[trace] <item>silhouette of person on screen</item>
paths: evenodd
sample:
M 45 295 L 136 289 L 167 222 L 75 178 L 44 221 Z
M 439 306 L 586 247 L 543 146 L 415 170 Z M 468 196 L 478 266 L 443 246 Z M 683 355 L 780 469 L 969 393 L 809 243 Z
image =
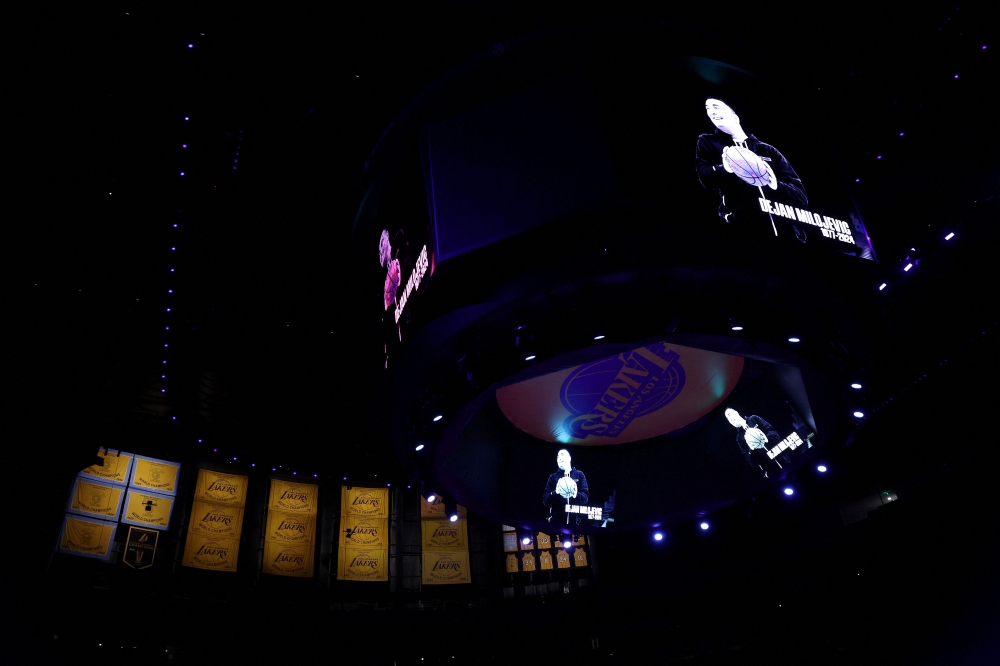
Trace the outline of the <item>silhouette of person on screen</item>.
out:
M 557 455 L 557 465 L 560 470 L 549 475 L 543 494 L 543 504 L 547 509 L 547 520 L 551 521 L 560 506 L 571 505 L 586 505 L 589 498 L 589 490 L 587 480 L 584 473 L 572 466 L 572 460 L 569 451 L 562 448 Z M 578 525 L 581 521 L 581 514 L 575 514 L 575 521 Z M 566 514 L 568 523 L 571 514 Z

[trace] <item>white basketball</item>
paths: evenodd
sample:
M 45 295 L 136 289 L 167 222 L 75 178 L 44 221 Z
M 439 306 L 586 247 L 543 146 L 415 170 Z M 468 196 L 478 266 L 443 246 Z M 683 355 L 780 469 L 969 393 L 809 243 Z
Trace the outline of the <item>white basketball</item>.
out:
M 572 497 L 576 492 L 576 484 L 571 478 L 563 477 L 557 482 L 556 492 L 563 497 Z
M 761 430 L 757 428 L 750 428 L 746 430 L 745 436 L 745 440 L 749 447 L 753 449 L 760 449 L 765 448 L 768 442 L 767 438 Z
M 724 149 L 723 156 L 725 166 L 742 180 L 753 186 L 766 185 L 770 184 L 770 176 L 765 162 L 758 156 L 750 150 L 739 146 L 734 146 Z

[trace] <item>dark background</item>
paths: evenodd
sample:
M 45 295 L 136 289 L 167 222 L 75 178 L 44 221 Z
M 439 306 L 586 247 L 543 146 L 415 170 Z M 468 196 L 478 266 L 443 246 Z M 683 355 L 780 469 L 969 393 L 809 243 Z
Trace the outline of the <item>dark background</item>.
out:
M 364 165 L 387 124 L 426 84 L 497 42 L 566 22 L 625 14 L 692 24 L 751 47 L 825 99 L 837 118 L 829 129 L 872 238 L 886 283 L 863 402 L 869 418 L 846 444 L 829 451 L 832 476 L 805 481 L 796 504 L 764 496 L 716 517 L 708 534 L 677 524 L 660 547 L 638 532 L 594 548 L 603 586 L 599 605 L 512 607 L 494 602 L 435 615 L 332 612 L 328 597 L 303 602 L 312 619 L 295 627 L 318 649 L 368 639 L 370 663 L 450 657 L 438 638 L 440 626 L 455 627 L 455 651 L 467 662 L 515 658 L 529 662 L 563 637 L 580 660 L 688 659 L 703 663 L 818 662 L 988 663 L 997 653 L 997 522 L 993 519 L 991 409 L 996 400 L 995 252 L 998 178 L 994 107 L 988 101 L 997 81 L 995 8 L 936 3 L 885 9 L 864 2 L 809 9 L 783 2 L 740 9 L 626 7 L 457 1 L 418 5 L 234 6 L 24 10 L 9 23 L 14 36 L 8 47 L 5 281 L 7 382 L 3 461 L 14 487 L 8 495 L 8 527 L 2 562 L 10 622 L 3 649 L 13 663 L 45 662 L 116 633 L 135 608 L 135 590 L 99 590 L 88 573 L 57 579 L 45 570 L 65 497 L 43 489 L 62 486 L 97 445 L 122 446 L 161 458 L 248 459 L 330 477 L 400 474 L 386 435 L 368 425 L 380 419 L 380 335 L 367 289 L 357 289 L 348 250 Z M 208 602 L 171 593 L 168 585 L 153 597 L 169 636 L 144 634 L 143 659 L 162 658 L 164 642 L 185 647 L 190 662 L 227 651 L 186 621 Z M 205 577 L 210 594 L 248 634 L 266 625 L 267 600 L 296 592 L 273 585 L 235 595 Z M 838 509 L 892 486 L 901 499 L 846 527 Z M 246 640 L 226 655 L 286 655 L 274 644 Z M 172 373 L 158 385 L 168 324 Z

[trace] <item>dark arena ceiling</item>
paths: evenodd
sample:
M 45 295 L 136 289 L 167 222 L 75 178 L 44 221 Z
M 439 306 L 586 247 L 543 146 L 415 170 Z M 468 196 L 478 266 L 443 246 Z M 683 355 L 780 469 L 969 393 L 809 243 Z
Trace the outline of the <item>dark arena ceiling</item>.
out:
M 997 523 L 990 514 L 998 300 L 994 272 L 1000 214 L 1000 153 L 992 98 L 1000 75 L 997 9 L 940 3 L 893 10 L 861 2 L 810 8 L 786 1 L 741 9 L 454 0 L 417 4 L 82 9 L 23 21 L 9 67 L 8 286 L 6 477 L 13 480 L 8 524 L 32 524 L 22 548 L 4 547 L 4 594 L 24 610 L 13 627 L 13 663 L 50 663 L 72 653 L 53 635 L 102 646 L 138 594 L 162 610 L 162 635 L 142 638 L 135 654 L 199 663 L 226 651 L 200 637 L 192 609 L 210 601 L 230 610 L 240 632 L 268 631 L 266 609 L 292 595 L 311 618 L 299 628 L 311 652 L 328 640 L 364 639 L 375 648 L 356 663 L 486 663 L 545 653 L 564 634 L 574 662 L 827 663 L 895 657 L 904 663 L 989 663 L 997 645 Z M 499 558 L 475 585 L 406 593 L 329 581 L 293 589 L 244 574 L 222 583 L 161 570 L 150 584 L 51 556 L 70 482 L 101 446 L 266 478 L 269 472 L 314 479 L 335 494 L 342 482 L 436 491 L 467 506 L 493 540 L 504 523 L 539 530 L 543 481 L 566 445 L 604 499 L 615 491 L 621 518 L 609 529 L 582 525 L 594 540 L 595 597 L 535 600 L 503 577 Z M 826 195 L 858 213 L 878 261 L 840 253 L 816 227 L 803 247 L 783 218 L 759 235 L 717 218 L 718 196 L 700 186 L 691 165 L 697 134 L 711 131 L 701 101 L 730 90 L 744 105 L 747 127 L 776 142 L 800 170 L 814 210 Z M 508 406 L 536 399 L 526 388 L 660 344 L 693 351 L 686 386 L 727 386 L 655 435 L 599 447 L 568 425 L 577 407 L 567 378 L 551 408 L 544 433 Z M 800 458 L 767 479 L 745 477 L 723 410 L 750 409 L 768 391 L 766 408 L 787 412 L 787 430 L 815 433 Z M 383 227 L 393 247 L 430 247 L 425 283 L 395 296 L 402 324 L 376 292 L 387 276 L 374 254 Z M 744 615 L 778 629 L 780 648 L 741 624 Z M 854 519 L 866 499 L 887 493 L 900 503 Z M 80 599 L 101 610 L 101 624 L 73 620 Z M 454 661 L 429 632 L 455 626 Z M 281 649 L 246 644 L 231 655 L 288 657 Z M 558 121 L 533 123 L 539 109 L 559 109 Z M 808 173 L 832 174 L 827 192 Z M 708 443 L 715 428 L 731 450 Z

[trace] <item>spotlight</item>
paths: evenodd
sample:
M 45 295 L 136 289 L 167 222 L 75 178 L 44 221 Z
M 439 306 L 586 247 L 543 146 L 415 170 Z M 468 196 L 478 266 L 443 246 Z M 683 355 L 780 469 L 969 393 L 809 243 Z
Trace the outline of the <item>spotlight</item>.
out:
M 944 239 L 945 241 L 949 240 L 955 236 L 954 232 L 947 234 Z
M 525 545 L 529 545 L 531 541 L 532 540 L 528 537 L 524 537 L 522 540 L 522 544 Z
M 882 283 L 879 287 L 879 291 L 881 291 L 885 289 L 887 285 L 886 283 Z
M 699 526 L 701 530 L 705 531 L 709 529 L 709 524 L 706 522 L 702 522 Z
M 525 358 L 525 361 L 530 361 L 536 358 L 536 356 L 534 355 L 530 355 Z
M 456 513 L 452 513 L 449 517 L 449 521 L 452 522 L 456 522 L 459 518 L 458 514 Z
M 792 343 L 796 343 L 800 342 L 800 338 L 795 337 L 792 337 L 788 338 L 788 341 Z
M 427 501 L 428 503 L 432 503 L 435 501 L 436 497 L 435 493 L 430 493 L 427 497 Z
M 852 414 L 857 418 L 862 418 L 864 417 L 864 413 L 860 411 L 856 411 Z
M 423 444 L 419 444 L 415 447 L 415 451 L 420 451 L 424 449 L 425 447 L 425 445 Z
M 908 263 L 903 269 L 904 272 L 908 272 L 913 266 L 913 264 L 912 263 Z
M 736 331 L 741 331 L 745 329 L 741 326 L 733 326 L 732 325 L 731 330 Z
M 445 499 L 445 514 L 448 518 L 450 522 L 457 522 L 458 518 L 459 518 L 455 501 L 450 499 Z
M 443 415 L 436 415 L 432 420 L 433 422 L 437 422 L 441 420 L 443 417 Z
M 857 390 L 862 388 L 862 385 L 859 383 L 853 383 L 849 386 L 852 388 Z
M 664 536 L 661 532 L 657 532 L 653 534 L 653 539 L 658 542 L 663 540 Z
M 786 487 L 783 491 L 786 496 L 790 496 L 794 494 L 794 490 L 790 487 Z
M 828 471 L 828 468 L 824 465 L 818 465 L 817 467 L 817 471 L 821 473 L 824 473 Z
M 569 540 L 563 541 L 562 546 L 567 549 L 568 549 L 573 546 L 572 545 L 572 541 Z
M 601 340 L 605 338 L 605 336 L 603 335 L 598 335 L 594 337 L 594 340 Z

